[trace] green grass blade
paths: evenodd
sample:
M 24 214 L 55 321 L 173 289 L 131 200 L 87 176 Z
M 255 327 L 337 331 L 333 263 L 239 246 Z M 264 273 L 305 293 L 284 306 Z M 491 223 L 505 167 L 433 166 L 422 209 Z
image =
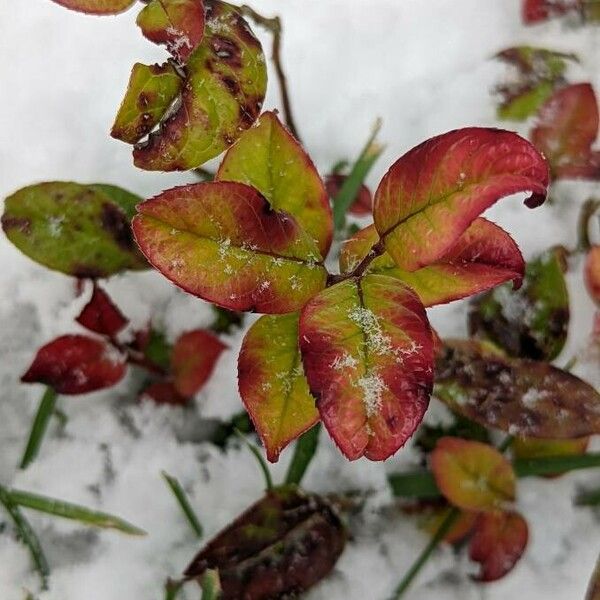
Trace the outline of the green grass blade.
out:
M 49 423 L 55 410 L 57 398 L 57 394 L 52 388 L 48 387 L 45 392 L 40 402 L 36 415 L 34 419 L 29 437 L 20 465 L 20 469 L 26 469 L 34 460 L 38 454 Z
M 218 600 L 221 596 L 222 590 L 220 582 L 219 574 L 217 570 L 207 570 L 202 577 L 201 582 L 202 596 L 202 600 Z
M 600 467 L 600 453 L 588 453 L 584 455 L 545 457 L 526 459 L 517 459 L 513 461 L 513 467 L 518 477 L 538 476 L 567 473 L 571 471 L 596 467 Z
M 306 471 L 315 454 L 318 445 L 321 426 L 319 422 L 316 425 L 304 433 L 298 440 L 296 444 L 293 457 L 288 469 L 285 480 L 285 485 L 292 484 L 300 485 Z
M 203 534 L 203 528 L 188 499 L 186 494 L 178 480 L 164 471 L 162 471 L 162 476 L 174 495 L 185 517 L 198 538 L 201 538 Z

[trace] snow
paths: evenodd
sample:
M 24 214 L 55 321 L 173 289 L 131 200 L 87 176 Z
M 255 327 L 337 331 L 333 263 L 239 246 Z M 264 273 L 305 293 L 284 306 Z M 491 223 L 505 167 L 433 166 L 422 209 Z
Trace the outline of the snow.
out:
M 72 280 L 35 265 L 0 236 L 0 350 L 4 359 L 0 363 L 0 482 L 110 511 L 147 530 L 147 538 L 131 538 L 29 513 L 52 565 L 51 590 L 36 595 L 39 600 L 159 600 L 165 578 L 179 574 L 199 548 L 160 475 L 163 469 L 180 479 L 201 519 L 208 539 L 261 494 L 262 480 L 252 457 L 243 447 L 224 453 L 199 441 L 207 427 L 205 419 L 224 419 L 241 409 L 234 373 L 243 330 L 223 338 L 230 348 L 221 355 L 215 374 L 188 410 L 132 402 L 128 393 L 136 386 L 133 375 L 109 391 L 58 401 L 70 418 L 63 430 L 54 422 L 37 461 L 25 473 L 15 470 L 42 387 L 20 385 L 18 379 L 39 346 L 60 334 L 82 331 L 74 321 L 87 296 L 76 298 Z M 367 181 L 374 187 L 392 162 L 405 151 L 430 136 L 465 125 L 498 125 L 489 91 L 506 76 L 507 68 L 489 58 L 507 46 L 528 43 L 580 54 L 581 63 L 570 68 L 572 82 L 591 81 L 600 90 L 600 28 L 576 29 L 558 21 L 527 29 L 520 24 L 518 0 L 262 0 L 252 5 L 267 15 L 278 11 L 284 22 L 283 52 L 299 129 L 308 150 L 322 173 L 341 158 L 355 158 L 379 115 L 384 120 L 379 139 L 387 147 Z M 68 11 L 48 0 L 4 0 L 0 7 L 0 39 L 7 58 L 1 65 L 0 162 L 2 197 L 35 181 L 62 180 L 114 183 L 148 198 L 173 186 L 194 181 L 192 175 L 146 172 L 133 168 L 129 147 L 107 136 L 134 62 L 163 62 L 165 50 L 146 41 L 135 27 L 136 9 L 116 17 L 94 18 Z M 600 486 L 600 473 L 585 471 L 555 480 L 521 480 L 518 489 L 518 508 L 530 522 L 531 544 L 517 568 L 504 580 L 483 588 L 469 581 L 473 566 L 444 547 L 437 552 L 406 596 L 407 600 L 501 600 L 512 597 L 534 600 L 582 598 L 597 556 L 599 524 L 591 511 L 571 506 L 577 485 Z M 417 463 L 417 453 L 409 446 L 385 464 L 345 461 L 325 434 L 306 478 L 306 488 L 324 492 L 370 490 L 363 512 L 352 520 L 352 539 L 331 576 L 307 596 L 310 600 L 386 598 L 427 540 L 412 520 L 393 508 L 385 474 Z M 143 327 L 151 317 L 172 341 L 180 332 L 210 324 L 209 306 L 179 291 L 153 271 L 113 278 L 105 287 L 135 327 Z M 526 257 L 555 243 L 573 245 L 577 208 L 589 196 L 600 192 L 598 184 L 565 182 L 553 187 L 553 202 L 533 211 L 522 207 L 521 196 L 502 201 L 487 214 L 516 237 Z M 0 536 L 0 596 L 4 600 L 24 600 L 24 589 L 38 590 L 25 549 L 3 532 Z M 593 306 L 583 290 L 580 260 L 574 260 L 568 280 L 573 306 L 569 341 L 558 365 L 583 350 L 592 327 Z M 465 304 L 455 303 L 428 312 L 440 335 L 465 335 Z M 600 386 L 597 358 L 583 356 L 575 371 Z M 281 480 L 290 457 L 289 449 L 272 469 L 275 481 Z M 433 402 L 427 417 L 432 423 L 446 418 L 443 407 Z M 273 71 L 265 110 L 278 105 Z M 527 133 L 530 125 L 517 125 L 519 133 Z M 268 46 L 269 35 L 255 28 Z M 187 599 L 199 596 L 192 588 Z

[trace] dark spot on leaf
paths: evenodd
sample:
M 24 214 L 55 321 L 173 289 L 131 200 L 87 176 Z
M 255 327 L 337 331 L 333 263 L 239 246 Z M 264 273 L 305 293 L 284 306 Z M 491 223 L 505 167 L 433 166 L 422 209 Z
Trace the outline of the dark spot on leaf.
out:
M 4 214 L 1 220 L 3 229 L 6 233 L 11 229 L 16 229 L 22 233 L 26 235 L 30 235 L 31 231 L 31 223 L 30 219 L 23 217 L 15 217 Z
M 224 76 L 220 79 L 230 92 L 234 96 L 240 93 L 240 86 L 236 80 L 228 76 Z
M 71 270 L 71 274 L 75 277 L 79 279 L 91 279 L 93 280 L 107 277 L 108 275 L 106 272 L 99 268 L 94 266 L 82 264 L 74 264 Z
M 222 36 L 214 35 L 210 38 L 210 44 L 214 53 L 219 60 L 235 68 L 242 68 L 241 54 L 241 50 L 237 43 L 230 39 Z
M 131 250 L 135 248 L 133 237 L 130 225 L 124 213 L 119 208 L 112 204 L 108 203 L 103 203 L 102 208 L 101 217 L 102 227 L 111 235 L 118 245 L 127 250 Z

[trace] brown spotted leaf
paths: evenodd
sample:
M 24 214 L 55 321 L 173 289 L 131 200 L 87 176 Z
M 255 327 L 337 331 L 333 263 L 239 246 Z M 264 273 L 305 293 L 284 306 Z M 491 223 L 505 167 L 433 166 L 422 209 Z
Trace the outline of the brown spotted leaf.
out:
M 242 132 L 250 127 L 259 115 L 265 95 L 267 74 L 264 55 L 261 46 L 236 7 L 218 0 L 205 0 L 206 24 L 204 38 L 189 57 L 185 66 L 186 78 L 178 106 L 174 112 L 162 120 L 158 129 L 136 147 L 133 154 L 135 165 L 143 169 L 168 171 L 193 169 L 224 151 L 238 139 Z
M 128 320 L 114 304 L 106 292 L 98 286 L 94 286 L 92 297 L 75 320 L 87 329 L 108 337 L 113 338 L 128 324 Z
M 499 429 L 514 435 L 547 439 L 566 439 L 583 437 L 600 433 L 600 395 L 588 384 L 577 377 L 543 362 L 507 358 L 484 344 L 473 341 L 445 340 L 445 347 L 436 359 L 436 380 L 435 394 L 453 410 L 485 426 Z
M 135 0 L 53 0 L 54 2 L 72 10 L 85 13 L 99 15 L 107 15 L 116 14 L 124 11 L 134 4 Z
M 28 257 L 45 266 L 72 276 L 93 278 L 106 277 L 128 269 L 144 269 L 148 266 L 135 244 L 131 231 L 130 220 L 139 197 L 114 186 L 104 185 L 85 185 L 69 182 L 50 182 L 29 186 L 21 189 L 6 199 L 2 223 L 3 229 L 9 240 Z
M 477 581 L 486 582 L 495 581 L 503 577 L 513 569 L 525 550 L 528 542 L 528 526 L 524 518 L 518 513 L 513 511 L 486 513 L 479 515 L 475 524 L 475 529 L 469 545 L 469 557 L 480 564 L 480 573 L 474 577 Z
M 198 579 L 209 569 L 218 569 L 222 587 L 222 600 L 258 600 L 289 597 L 307 590 L 326 576 L 335 565 L 345 545 L 346 533 L 340 520 L 329 504 L 317 495 L 305 493 L 295 487 L 275 488 L 240 516 L 207 544 L 194 559 L 185 572 L 185 576 Z
M 33 362 L 21 379 L 25 383 L 42 383 L 51 387 L 60 394 L 73 395 L 86 393 L 113 386 L 121 380 L 126 371 L 126 365 L 125 358 L 106 342 L 81 335 L 64 335 L 45 345 L 38 352 Z

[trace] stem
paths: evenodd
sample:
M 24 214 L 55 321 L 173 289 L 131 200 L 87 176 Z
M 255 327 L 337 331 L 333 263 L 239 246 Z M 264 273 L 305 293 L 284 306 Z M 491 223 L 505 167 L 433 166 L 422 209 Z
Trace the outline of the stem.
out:
M 277 16 L 271 18 L 265 17 L 246 5 L 242 5 L 239 10 L 243 15 L 252 19 L 256 24 L 265 28 L 272 34 L 272 47 L 271 58 L 273 62 L 278 80 L 282 99 L 284 119 L 287 126 L 295 138 L 300 142 L 300 137 L 293 116 L 290 98 L 287 85 L 287 79 L 281 63 L 281 50 L 282 26 L 280 18 Z
M 586 252 L 590 249 L 591 245 L 589 234 L 589 227 L 591 219 L 596 213 L 600 207 L 600 200 L 592 199 L 588 199 L 582 206 L 580 210 L 578 222 L 578 239 L 576 251 L 582 252 Z
M 416 576 L 439 544 L 445 537 L 460 514 L 459 509 L 452 508 L 444 519 L 427 545 L 396 588 L 390 600 L 396 600 L 402 597 L 403 593 L 407 590 Z
M 249 442 L 239 430 L 235 429 L 235 432 L 242 441 L 252 453 L 255 457 L 264 476 L 266 490 L 268 491 L 272 490 L 273 486 L 272 479 L 267 465 L 258 448 L 253 444 Z
M 377 119 L 370 136 L 358 157 L 352 167 L 350 172 L 333 200 L 333 211 L 334 225 L 337 232 L 344 227 L 347 211 L 356 197 L 361 186 L 376 160 L 384 150 L 384 147 L 374 141 L 381 127 L 381 120 Z
M 164 471 L 162 471 L 162 475 L 167 484 L 170 488 L 187 520 L 193 530 L 199 539 L 203 534 L 203 528 L 190 503 L 185 492 L 177 479 Z
M 50 420 L 55 410 L 57 398 L 57 394 L 52 388 L 47 387 L 41 400 L 36 414 L 34 419 L 29 437 L 20 465 L 20 469 L 26 469 L 34 460 L 38 454 Z
M 371 249 L 367 255 L 363 259 L 350 273 L 336 275 L 332 274 L 328 274 L 327 283 L 328 286 L 334 285 L 350 278 L 357 278 L 363 275 L 372 261 L 379 256 L 381 256 L 385 251 L 385 245 L 383 239 L 380 239 Z
M 579 506 L 596 506 L 600 505 L 600 488 L 595 490 L 583 491 L 578 494 L 575 499 L 575 504 Z
M 288 469 L 285 480 L 285 485 L 292 484 L 300 485 L 303 477 L 309 465 L 315 454 L 318 445 L 321 426 L 319 422 L 316 425 L 307 431 L 300 437 L 296 443 L 293 457 Z
M 513 443 L 515 439 L 513 435 L 507 435 L 498 447 L 498 452 L 503 453 L 510 448 L 510 447 Z
M 180 580 L 175 580 L 168 578 L 165 584 L 165 593 L 164 600 L 175 600 L 177 597 L 179 592 L 186 583 L 186 579 Z

